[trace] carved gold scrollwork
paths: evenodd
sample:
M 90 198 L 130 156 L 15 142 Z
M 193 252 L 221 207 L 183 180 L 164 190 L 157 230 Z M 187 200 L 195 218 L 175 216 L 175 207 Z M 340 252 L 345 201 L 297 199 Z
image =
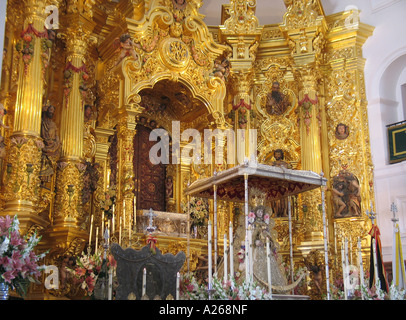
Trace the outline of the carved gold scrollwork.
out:
M 161 45 L 161 49 L 160 51 L 162 60 L 167 67 L 173 69 L 181 70 L 187 67 L 190 59 L 190 53 L 188 48 L 186 44 L 182 41 L 178 39 L 174 38 L 168 38 L 163 41 Z

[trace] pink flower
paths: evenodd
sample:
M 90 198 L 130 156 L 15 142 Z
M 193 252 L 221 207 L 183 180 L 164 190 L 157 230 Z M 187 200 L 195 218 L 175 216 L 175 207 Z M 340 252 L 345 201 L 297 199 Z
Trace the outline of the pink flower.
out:
M 2 276 L 5 281 L 6 282 L 11 283 L 11 279 L 12 281 L 15 277 L 15 276 L 13 271 L 6 271 Z
M 12 233 L 11 231 L 10 244 L 13 246 L 18 246 L 22 244 L 23 244 L 23 240 L 20 235 L 18 231 L 13 231 Z
M 77 275 L 80 277 L 85 275 L 86 274 L 86 270 L 83 268 L 77 268 L 76 271 Z
M 255 218 L 255 213 L 254 212 L 250 212 L 248 216 L 250 218 Z
M 8 235 L 8 229 L 11 227 L 12 223 L 12 219 L 8 215 L 4 217 L 0 217 L 0 236 L 3 235 Z
M 6 270 L 10 270 L 12 266 L 12 261 L 9 257 L 5 256 L 1 258 L 0 259 L 0 266 L 4 266 L 2 267 Z
M 88 287 L 89 291 L 89 292 L 93 292 L 94 288 L 94 279 L 90 276 L 88 276 L 85 281 Z

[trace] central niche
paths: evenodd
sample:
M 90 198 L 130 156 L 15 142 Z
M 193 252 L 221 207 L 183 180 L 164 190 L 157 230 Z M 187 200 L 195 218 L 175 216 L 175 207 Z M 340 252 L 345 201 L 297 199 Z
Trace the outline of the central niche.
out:
M 141 98 L 140 104 L 144 110 L 138 117 L 137 121 L 136 134 L 134 137 L 134 168 L 135 194 L 137 197 L 137 210 L 148 210 L 151 208 L 155 211 L 162 211 L 179 212 L 181 200 L 180 197 L 181 192 L 175 192 L 176 186 L 179 181 L 179 170 L 178 165 L 172 163 L 172 152 L 171 148 L 172 134 L 172 127 L 173 121 L 177 121 L 180 125 L 181 131 L 190 128 L 196 129 L 200 131 L 204 128 L 208 128 L 208 120 L 210 117 L 204 104 L 192 95 L 191 91 L 183 83 L 170 80 L 163 80 L 156 83 L 153 88 L 147 88 L 142 90 L 139 94 Z M 169 152 L 169 164 L 152 164 L 149 158 L 149 153 L 152 147 L 159 142 L 159 137 L 157 141 L 149 141 L 150 137 L 151 131 L 158 128 L 168 131 L 170 141 Z

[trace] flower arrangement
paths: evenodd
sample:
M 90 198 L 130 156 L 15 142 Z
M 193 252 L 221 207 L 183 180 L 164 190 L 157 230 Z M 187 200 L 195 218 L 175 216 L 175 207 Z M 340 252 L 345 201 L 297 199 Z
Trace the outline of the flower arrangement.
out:
M 206 199 L 191 197 L 190 202 L 190 208 L 191 224 L 192 228 L 196 226 L 203 226 L 207 225 L 208 221 L 209 209 L 209 205 L 207 199 Z
M 349 294 L 347 298 L 351 300 L 406 300 L 406 290 L 400 289 L 392 282 L 391 286 L 389 288 L 389 292 L 387 293 L 381 289 L 380 279 L 377 279 L 376 283 L 371 288 L 367 285 L 369 281 L 369 277 L 368 272 L 364 275 L 364 283 L 356 285 Z M 345 300 L 344 286 L 344 282 L 342 278 L 337 278 L 334 283 L 331 287 L 332 297 L 333 300 Z
M 101 209 L 104 211 L 105 215 L 109 218 L 111 218 L 113 214 L 113 205 L 115 204 L 116 196 L 116 189 L 115 185 L 111 185 L 109 189 L 105 192 L 104 196 L 101 200 L 100 205 Z
M 212 289 L 210 298 L 214 300 L 269 300 L 271 297 L 267 290 L 261 287 L 254 281 L 245 281 L 240 285 L 237 284 L 234 279 L 225 282 L 215 277 L 213 277 Z M 194 277 L 190 275 L 186 275 L 181 281 L 180 286 L 181 299 L 185 300 L 209 300 L 209 293 L 207 284 L 199 284 Z
M 28 239 L 22 237 L 19 232 L 19 222 L 16 214 L 12 219 L 10 216 L 0 217 L 0 282 L 6 283 L 20 295 L 25 298 L 30 281 L 38 283 L 38 277 L 41 275 L 42 267 L 38 266 L 38 261 L 46 255 L 46 252 L 39 255 L 35 254 L 34 249 L 41 239 L 35 233 Z
M 81 288 L 85 291 L 87 296 L 92 296 L 94 292 L 95 286 L 98 278 L 102 270 L 103 260 L 100 253 L 89 255 L 82 253 L 82 255 L 77 258 L 75 267 L 72 269 L 68 268 L 68 271 L 75 277 L 75 282 L 80 284 Z M 113 256 L 108 254 L 107 261 L 107 268 L 115 268 L 117 264 Z

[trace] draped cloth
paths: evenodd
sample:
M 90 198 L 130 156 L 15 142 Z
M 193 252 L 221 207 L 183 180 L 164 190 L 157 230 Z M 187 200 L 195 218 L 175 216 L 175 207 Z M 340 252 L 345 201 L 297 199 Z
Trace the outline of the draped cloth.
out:
M 378 273 L 377 277 L 380 281 L 380 285 L 382 290 L 388 293 L 389 292 L 389 288 L 385 273 L 385 268 L 383 264 L 381 244 L 380 237 L 380 231 L 377 225 L 373 225 L 369 233 L 371 236 L 370 260 L 370 272 L 369 287 L 372 288 L 375 284 L 375 274 L 374 261 L 375 257 L 373 252 L 373 243 L 372 239 L 375 239 L 376 243 L 377 268 L 377 273 Z

